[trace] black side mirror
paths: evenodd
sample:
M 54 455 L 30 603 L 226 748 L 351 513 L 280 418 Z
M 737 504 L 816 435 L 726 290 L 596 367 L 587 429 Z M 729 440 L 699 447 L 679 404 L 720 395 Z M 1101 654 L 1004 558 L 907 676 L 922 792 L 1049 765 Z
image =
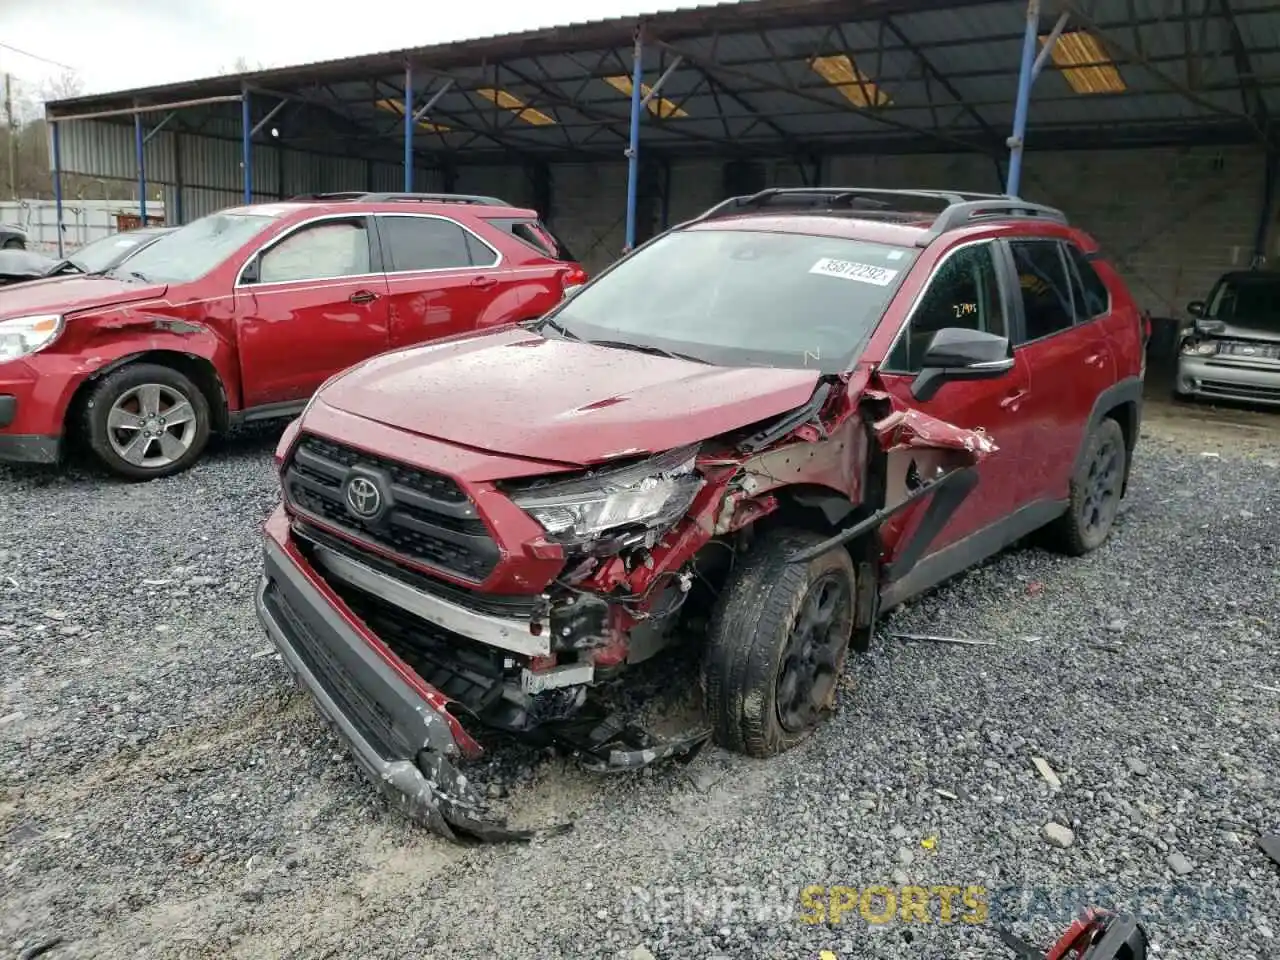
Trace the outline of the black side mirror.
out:
M 990 379 L 1002 376 L 1013 368 L 1015 362 L 1011 343 L 1008 338 L 981 331 L 961 328 L 943 328 L 935 333 L 925 353 L 920 371 L 912 383 L 911 389 L 914 399 L 927 402 L 947 383 L 952 381 Z
M 261 255 L 254 257 L 243 269 L 240 276 L 240 284 L 244 285 L 255 284 L 259 282 L 260 276 L 260 271 Z
M 1188 313 L 1194 317 L 1200 318 L 1204 316 L 1206 311 L 1206 302 L 1197 300 L 1189 302 L 1187 306 Z

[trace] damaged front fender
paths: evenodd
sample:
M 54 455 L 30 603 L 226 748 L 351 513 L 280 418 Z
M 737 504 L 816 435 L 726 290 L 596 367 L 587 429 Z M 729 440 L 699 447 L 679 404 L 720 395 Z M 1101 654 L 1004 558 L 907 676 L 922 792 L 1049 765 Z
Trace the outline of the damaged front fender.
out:
M 959 427 L 909 407 L 890 394 L 866 390 L 863 403 L 890 408 L 888 413 L 870 422 L 868 426 L 885 458 L 885 485 L 882 505 L 875 512 L 822 542 L 791 555 L 790 563 L 805 563 L 833 549 L 840 548 L 878 529 L 889 519 L 927 498 L 931 499 L 910 541 L 903 545 L 892 572 L 893 580 L 903 576 L 920 559 L 926 548 L 978 483 L 976 465 L 999 449 L 986 432 Z

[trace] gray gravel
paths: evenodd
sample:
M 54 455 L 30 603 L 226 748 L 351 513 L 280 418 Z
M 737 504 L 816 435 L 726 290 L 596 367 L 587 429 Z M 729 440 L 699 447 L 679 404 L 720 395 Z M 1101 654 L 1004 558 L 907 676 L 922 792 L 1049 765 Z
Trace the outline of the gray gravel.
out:
M 364 782 L 272 654 L 254 619 L 250 597 L 259 571 L 257 525 L 276 499 L 269 455 L 278 430 L 233 437 L 188 475 L 144 486 L 125 486 L 92 474 L 0 470 L 0 958 L 57 935 L 50 960 L 74 957 L 741 957 L 1006 957 L 991 923 L 935 922 L 868 925 L 855 907 L 838 926 L 803 924 L 796 892 L 805 885 L 985 886 L 991 909 L 1024 936 L 1045 945 L 1069 919 L 1081 887 L 1103 905 L 1144 905 L 1165 958 L 1256 960 L 1280 954 L 1280 870 L 1256 849 L 1257 835 L 1280 827 L 1280 703 L 1277 648 L 1280 471 L 1265 451 L 1229 450 L 1209 459 L 1196 442 L 1145 441 L 1127 511 L 1111 545 L 1076 562 L 1025 547 L 1012 552 L 892 617 L 891 629 L 998 641 L 996 646 L 954 646 L 880 638 L 869 655 L 853 656 L 839 712 L 819 737 L 779 760 L 756 763 L 710 750 L 691 764 L 624 778 L 593 778 L 531 755 L 513 801 L 529 819 L 579 818 L 572 834 L 522 847 L 453 847 L 399 820 Z M 1045 842 L 1048 824 L 1070 833 L 1068 846 Z M 1059 787 L 1032 763 L 1042 757 Z

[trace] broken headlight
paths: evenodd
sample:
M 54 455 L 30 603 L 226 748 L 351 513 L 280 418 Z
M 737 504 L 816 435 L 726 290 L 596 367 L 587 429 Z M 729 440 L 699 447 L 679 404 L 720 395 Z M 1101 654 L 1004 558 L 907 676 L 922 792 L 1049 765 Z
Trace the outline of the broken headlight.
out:
M 539 521 L 553 541 L 569 545 L 587 543 L 609 532 L 638 526 L 653 531 L 666 530 L 684 515 L 703 481 L 693 470 L 698 447 L 692 446 L 671 451 L 622 468 L 606 468 L 579 479 L 549 482 L 512 493 L 513 501 Z
M 1182 354 L 1192 356 L 1196 355 L 1203 356 L 1210 356 L 1215 355 L 1218 351 L 1218 345 L 1216 341 L 1210 340 L 1203 340 L 1199 341 L 1189 340 L 1182 345 Z

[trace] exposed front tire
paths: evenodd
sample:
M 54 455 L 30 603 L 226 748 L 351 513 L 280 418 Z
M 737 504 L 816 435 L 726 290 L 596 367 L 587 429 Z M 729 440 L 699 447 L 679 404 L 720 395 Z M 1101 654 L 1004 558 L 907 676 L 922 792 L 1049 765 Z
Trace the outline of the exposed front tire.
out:
M 193 382 L 177 370 L 156 364 L 132 364 L 108 373 L 95 387 L 85 403 L 85 431 L 92 452 L 111 472 L 134 481 L 150 480 L 175 474 L 187 469 L 199 458 L 209 440 L 211 417 L 207 399 Z
M 25 245 L 23 241 L 17 238 L 12 238 L 12 237 L 4 241 L 3 245 L 3 249 L 16 250 L 20 250 L 25 249 Z
M 1115 420 L 1107 418 L 1097 424 L 1086 440 L 1085 452 L 1080 466 L 1070 482 L 1069 508 L 1048 530 L 1050 547 L 1068 555 L 1081 556 L 1100 547 L 1109 536 L 1117 516 L 1125 482 L 1128 454 L 1122 429 Z
M 824 538 L 811 532 L 779 530 L 763 533 L 726 581 L 712 624 L 703 666 L 705 701 L 716 741 L 725 748 L 759 758 L 783 753 L 807 737 L 831 708 L 847 654 L 854 618 L 856 574 L 847 550 L 835 549 L 804 564 L 788 564 L 787 556 Z

